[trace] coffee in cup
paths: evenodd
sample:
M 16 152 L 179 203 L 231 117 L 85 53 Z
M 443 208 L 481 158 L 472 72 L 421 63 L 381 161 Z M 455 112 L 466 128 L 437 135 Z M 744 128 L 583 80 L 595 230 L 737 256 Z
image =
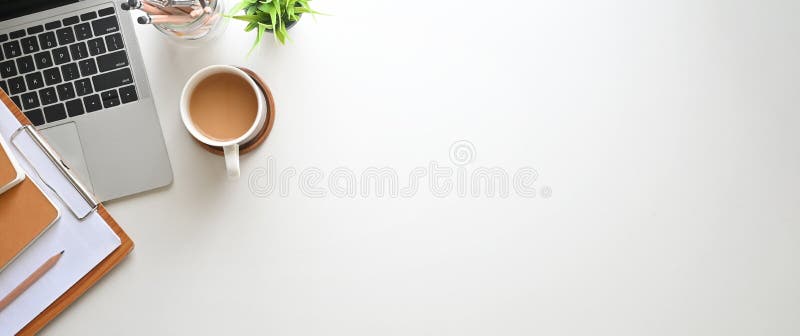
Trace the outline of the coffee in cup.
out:
M 182 120 L 189 133 L 197 140 L 209 146 L 223 148 L 228 176 L 232 178 L 238 178 L 240 174 L 239 161 L 239 147 L 253 140 L 265 127 L 268 113 L 266 98 L 256 82 L 247 73 L 236 67 L 224 65 L 213 65 L 200 70 L 191 77 L 183 89 L 180 105 Z
M 247 80 L 239 76 L 229 73 L 216 73 L 201 80 L 190 94 L 189 101 L 189 115 L 196 128 L 205 136 L 218 141 L 228 141 L 237 138 L 246 133 L 249 129 L 255 123 L 259 106 L 257 94 L 251 87 Z

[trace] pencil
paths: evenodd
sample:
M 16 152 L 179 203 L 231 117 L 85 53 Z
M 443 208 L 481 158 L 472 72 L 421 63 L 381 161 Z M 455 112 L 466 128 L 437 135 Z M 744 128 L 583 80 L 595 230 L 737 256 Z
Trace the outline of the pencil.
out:
M 64 253 L 63 249 L 62 251 L 47 260 L 27 278 L 0 301 L 0 312 L 11 303 L 31 286 L 37 281 L 53 267 Z
M 152 5 L 148 3 L 142 2 L 142 6 L 141 10 L 142 10 L 149 14 L 160 15 L 165 15 L 169 14 L 169 13 Z
M 153 8 L 157 9 L 169 15 L 185 15 L 186 13 L 177 8 L 173 7 L 164 6 L 158 3 L 151 0 L 144 1 L 146 4 Z
M 191 22 L 195 20 L 195 19 L 189 16 L 165 15 L 148 15 L 146 16 L 141 16 L 136 20 L 140 24 L 161 24 L 165 23 L 172 24 L 182 24 Z
M 141 1 L 133 1 L 131 2 L 124 2 L 120 4 L 120 8 L 124 10 L 140 10 L 152 15 L 164 15 L 169 14 L 145 2 Z

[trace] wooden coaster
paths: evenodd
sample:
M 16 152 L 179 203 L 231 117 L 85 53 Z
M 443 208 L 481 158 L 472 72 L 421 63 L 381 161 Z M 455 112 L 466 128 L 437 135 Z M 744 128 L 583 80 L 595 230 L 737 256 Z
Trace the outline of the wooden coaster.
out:
M 245 154 L 253 150 L 262 144 L 266 139 L 270 133 L 275 121 L 275 106 L 272 94 L 267 84 L 263 80 L 263 79 L 250 69 L 243 67 L 237 67 L 247 73 L 250 77 L 254 79 L 264 94 L 267 105 L 267 110 L 266 125 L 256 137 L 247 143 L 240 146 L 239 151 L 240 155 Z M 193 137 L 194 141 L 210 152 L 217 155 L 224 156 L 223 150 L 221 147 L 211 146 L 201 142 Z

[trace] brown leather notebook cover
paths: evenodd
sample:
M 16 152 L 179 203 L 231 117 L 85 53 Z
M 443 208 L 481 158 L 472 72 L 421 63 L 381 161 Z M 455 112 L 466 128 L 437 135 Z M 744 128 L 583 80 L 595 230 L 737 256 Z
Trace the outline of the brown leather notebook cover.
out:
M 17 176 L 17 171 L 12 163 L 10 158 L 6 152 L 3 146 L 0 146 L 0 188 L 9 184 L 15 180 Z
M 46 309 L 20 331 L 17 335 L 34 335 L 38 332 L 61 313 L 65 309 L 96 283 L 128 255 L 134 247 L 134 243 L 130 238 L 117 223 L 108 213 L 102 204 L 97 209 L 99 215 L 106 221 L 109 226 L 119 237 L 121 241 L 121 245 L 95 267 L 92 271 L 88 273 L 67 291 L 63 294 Z M 0 99 L 23 125 L 30 125 L 31 123 L 11 100 L 4 91 L 0 89 Z
M 57 209 L 42 191 L 30 179 L 26 179 L 17 185 L 0 195 L 0 271 L 28 246 L 32 243 L 55 222 L 59 214 Z
M 0 194 L 14 185 L 20 182 L 22 177 L 24 177 L 13 163 L 10 154 L 6 152 L 5 146 L 0 139 Z M 2 259 L 0 256 L 0 268 L 2 268 Z

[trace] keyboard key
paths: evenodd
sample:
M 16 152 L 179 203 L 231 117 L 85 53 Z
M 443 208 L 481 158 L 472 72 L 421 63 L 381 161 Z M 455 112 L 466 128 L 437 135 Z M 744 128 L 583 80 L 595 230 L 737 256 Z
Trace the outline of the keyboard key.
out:
M 100 19 L 91 22 L 93 31 L 95 36 L 98 36 L 119 31 L 119 27 L 115 16 L 111 16 Z
M 97 62 L 99 70 L 103 72 L 123 67 L 128 65 L 127 57 L 124 49 L 116 52 L 104 55 L 97 57 Z
M 10 38 L 13 39 L 20 38 L 26 35 L 25 30 L 23 29 L 15 31 L 9 33 Z
M 110 91 L 102 92 L 101 94 L 101 98 L 103 103 L 103 107 L 106 108 L 114 107 L 120 105 L 120 101 L 119 96 L 117 90 L 108 90 Z
M 119 89 L 120 99 L 123 104 L 135 101 L 138 99 L 134 85 L 130 85 Z
M 73 60 L 79 60 L 88 57 L 88 51 L 85 44 L 86 43 L 80 42 L 69 46 L 71 54 Z
M 64 104 L 61 103 L 53 105 L 44 107 L 43 110 L 46 119 L 48 123 L 64 119 L 68 116 L 67 115 L 66 110 Z
M 92 37 L 91 27 L 90 27 L 89 23 L 82 23 L 75 26 L 74 27 L 75 35 L 78 41 L 79 40 L 84 40 Z
M 36 34 L 40 33 L 44 31 L 44 27 L 41 25 L 37 25 L 32 27 L 27 28 L 27 33 L 30 35 Z
M 19 41 L 11 41 L 3 44 L 3 50 L 6 58 L 12 58 L 17 57 L 21 55 L 21 48 L 19 44 Z
M 34 126 L 40 126 L 46 123 L 41 109 L 34 109 L 36 110 L 32 110 L 24 112 L 25 116 L 29 119 Z
M 54 32 L 47 32 L 38 36 L 40 46 L 42 50 L 53 48 L 57 46 L 58 45 L 55 34 Z
M 39 47 L 37 39 L 35 36 L 28 36 L 30 37 L 22 38 L 21 43 L 22 49 L 25 54 L 33 53 L 34 52 L 39 51 Z
M 8 41 L 9 37 L 8 38 L 8 34 L 0 34 L 0 42 L 3 42 Z
M 85 107 L 85 111 L 88 112 L 93 112 L 102 109 L 101 100 L 99 95 L 98 94 L 94 94 L 94 95 L 87 96 L 83 98 L 83 102 Z
M 71 83 L 64 83 L 62 84 L 57 86 L 56 89 L 58 95 L 58 99 L 61 101 L 65 101 L 69 99 L 75 98 L 76 96 L 73 86 Z
M 93 93 L 93 91 L 91 81 L 89 78 L 86 78 L 75 81 L 74 85 L 77 93 L 79 96 L 83 96 L 88 94 Z
M 94 56 L 105 53 L 106 52 L 106 48 L 102 38 L 96 38 L 88 41 L 87 42 L 88 47 L 90 55 Z
M 62 78 L 66 81 L 70 81 L 78 78 L 79 76 L 78 67 L 76 63 L 71 63 L 63 65 L 61 67 Z
M 62 82 L 62 78 L 58 67 L 52 67 L 54 68 L 49 68 L 43 71 L 43 74 L 45 82 L 48 86 L 54 85 L 59 83 Z
M 105 8 L 98 10 L 98 13 L 100 17 L 114 14 L 114 8 L 112 7 L 107 7 L 109 8 Z
M 17 70 L 15 64 L 13 60 L 10 60 L 0 63 L 0 77 L 5 78 L 9 78 L 14 76 L 17 75 Z
M 21 76 L 17 76 L 19 77 L 15 77 L 8 80 L 8 84 L 10 93 L 15 95 L 23 92 L 27 90 L 25 85 L 24 78 Z
M 21 97 L 24 109 L 32 109 L 40 106 L 40 103 L 37 94 L 34 92 L 30 92 L 23 94 Z
M 62 21 L 65 26 L 74 24 L 78 22 L 79 22 L 78 16 L 73 16 L 63 19 Z
M 61 27 L 61 22 L 59 21 L 55 21 L 47 23 L 46 23 L 44 27 L 48 30 L 53 30 Z
M 11 99 L 17 107 L 19 109 L 20 109 L 22 105 L 21 106 L 21 101 L 19 97 L 20 96 L 12 96 Z
M 81 76 L 86 77 L 97 73 L 97 67 L 94 59 L 91 58 L 77 62 L 80 69 Z
M 49 67 L 53 65 L 53 61 L 50 52 L 44 51 L 45 52 L 41 52 L 34 55 L 34 59 L 36 64 L 37 69 L 44 69 Z
M 57 96 L 56 91 L 53 87 L 48 87 L 39 91 L 39 95 L 42 105 L 47 105 L 55 103 L 59 100 Z
M 69 47 L 63 46 L 65 47 L 60 47 L 51 51 L 54 59 L 54 64 L 59 65 L 69 62 L 71 60 L 69 55 L 68 48 Z
M 108 51 L 113 51 L 121 49 L 124 47 L 124 43 L 122 37 L 120 33 L 114 33 L 116 34 L 109 35 L 105 37 L 105 41 L 107 46 Z
M 80 16 L 81 21 L 88 21 L 97 18 L 97 13 L 95 12 L 90 12 L 82 14 Z
M 9 94 L 9 90 L 6 82 L 4 81 L 0 81 L 0 89 L 8 95 Z
M 20 74 L 22 74 L 30 72 L 35 70 L 35 67 L 33 59 L 31 56 L 23 56 L 25 57 L 18 58 L 16 61 L 17 67 Z
M 75 41 L 75 36 L 74 36 L 72 28 L 68 27 L 57 29 L 56 33 L 58 41 L 61 46 L 71 43 Z
M 28 90 L 35 90 L 40 88 L 44 86 L 44 82 L 42 76 L 42 74 L 38 72 L 34 72 L 25 76 L 25 79 Z
M 131 72 L 129 68 L 124 68 L 113 71 L 105 73 L 92 77 L 93 86 L 96 91 L 104 91 L 116 87 L 132 83 L 133 81 Z
M 65 105 L 68 115 L 68 116 L 73 117 L 80 115 L 84 113 L 84 108 L 81 99 L 75 99 L 66 102 Z

